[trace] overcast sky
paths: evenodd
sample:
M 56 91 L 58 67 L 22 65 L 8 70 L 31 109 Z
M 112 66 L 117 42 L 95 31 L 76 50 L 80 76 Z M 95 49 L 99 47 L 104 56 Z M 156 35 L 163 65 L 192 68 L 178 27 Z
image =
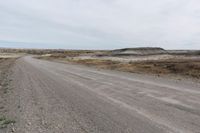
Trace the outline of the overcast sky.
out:
M 0 0 L 0 47 L 14 47 L 37 48 L 55 48 L 78 49 L 109 49 L 131 47 L 137 47 L 152 46 L 161 47 L 169 49 L 200 49 L 200 0 Z

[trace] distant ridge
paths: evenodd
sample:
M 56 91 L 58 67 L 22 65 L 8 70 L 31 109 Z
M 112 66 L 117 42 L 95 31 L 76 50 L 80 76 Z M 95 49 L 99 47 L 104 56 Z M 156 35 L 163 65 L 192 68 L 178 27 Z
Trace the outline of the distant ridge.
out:
M 163 48 L 157 47 L 138 47 L 136 48 L 127 48 L 112 50 L 115 51 L 120 51 L 133 50 L 165 50 Z
M 163 54 L 167 54 L 168 52 L 162 48 L 158 47 L 139 47 L 137 48 L 127 48 L 114 50 L 113 49 L 112 54 L 117 56 L 118 55 L 148 55 Z
M 162 48 L 158 47 L 139 47 L 137 48 L 128 48 L 118 49 L 114 50 L 111 52 L 113 56 L 135 56 L 152 55 L 169 54 L 174 55 L 200 55 L 200 50 L 166 50 Z

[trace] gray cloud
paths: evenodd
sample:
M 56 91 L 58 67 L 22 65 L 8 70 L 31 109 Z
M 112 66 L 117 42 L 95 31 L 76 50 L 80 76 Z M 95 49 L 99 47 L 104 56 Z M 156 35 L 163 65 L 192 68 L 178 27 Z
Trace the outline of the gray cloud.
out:
M 156 0 L 152 1 L 144 0 L 67 0 L 14 0 L 0 1 L 0 41 L 0 46 L 16 46 L 20 48 L 20 43 L 13 43 L 15 42 L 25 42 L 21 47 L 41 47 L 64 48 L 78 48 L 93 49 L 98 48 L 105 49 L 125 47 L 152 46 L 158 46 L 170 49 L 174 49 L 178 48 L 185 49 L 200 49 L 200 40 L 199 36 L 200 30 L 200 9 L 199 7 L 200 1 L 196 0 Z M 5 41 L 10 42 L 5 44 Z

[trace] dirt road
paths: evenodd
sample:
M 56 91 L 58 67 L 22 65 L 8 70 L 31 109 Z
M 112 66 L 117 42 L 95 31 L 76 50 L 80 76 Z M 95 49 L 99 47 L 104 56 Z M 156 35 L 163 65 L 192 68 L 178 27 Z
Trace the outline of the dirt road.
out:
M 14 86 L 12 99 L 15 101 L 10 104 L 10 108 L 15 108 L 15 110 L 9 114 L 16 117 L 15 132 L 20 133 L 200 133 L 200 84 L 184 81 L 175 81 L 162 78 L 119 72 L 103 70 L 99 70 L 92 68 L 81 66 L 68 64 L 64 64 L 41 60 L 36 59 L 29 57 L 23 57 L 17 61 L 13 71 L 13 86 Z

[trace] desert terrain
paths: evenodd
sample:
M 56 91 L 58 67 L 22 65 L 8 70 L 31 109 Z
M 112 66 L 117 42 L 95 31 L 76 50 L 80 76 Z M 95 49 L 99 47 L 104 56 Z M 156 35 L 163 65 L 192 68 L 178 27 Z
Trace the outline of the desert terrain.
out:
M 130 49 L 108 50 L 68 50 L 6 49 L 1 49 L 0 70 L 0 132 L 5 133 L 102 133 L 198 133 L 200 129 L 200 50 L 165 50 L 161 48 L 132 48 Z
M 101 69 L 107 69 L 128 72 L 135 73 L 148 74 L 160 76 L 169 76 L 178 78 L 182 79 L 183 78 L 187 78 L 200 79 L 200 50 L 165 50 L 161 48 L 150 48 L 142 48 L 122 49 L 110 51 L 75 51 L 71 54 L 70 52 L 56 53 L 48 54 L 44 54 L 36 58 L 43 59 L 66 63 L 82 64 L 88 66 L 95 67 Z

